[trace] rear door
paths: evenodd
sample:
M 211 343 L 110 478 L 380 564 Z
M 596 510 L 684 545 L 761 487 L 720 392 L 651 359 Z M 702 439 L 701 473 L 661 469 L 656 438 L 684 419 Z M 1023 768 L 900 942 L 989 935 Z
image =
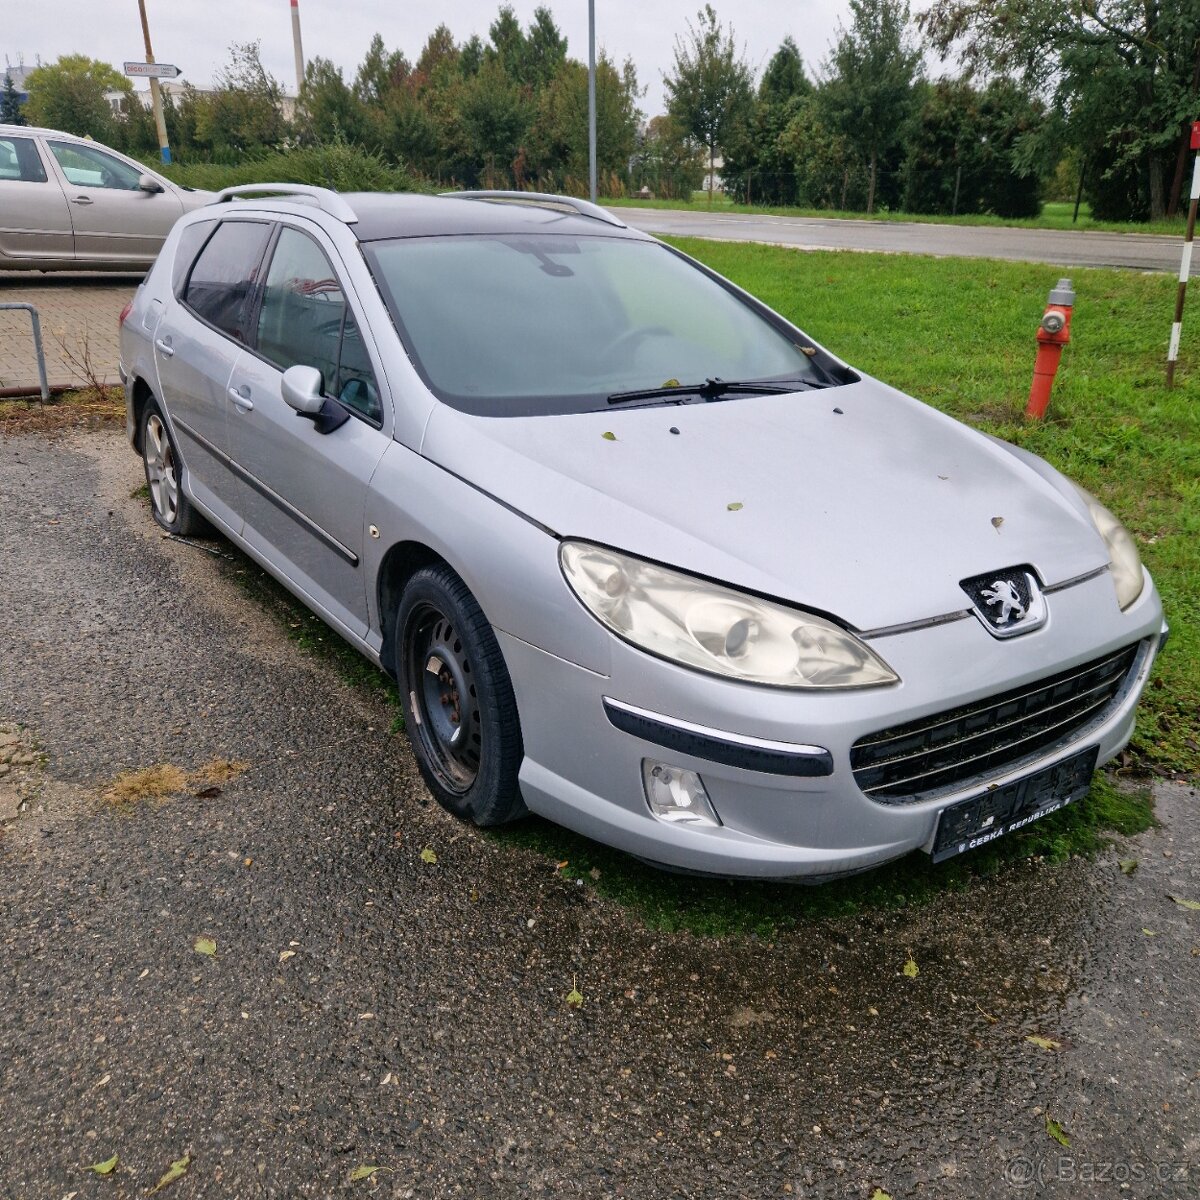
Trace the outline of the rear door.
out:
M 243 538 L 272 561 L 297 586 L 351 632 L 362 638 L 368 633 L 367 590 L 361 567 L 367 488 L 372 475 L 390 441 L 372 345 L 359 320 L 338 269 L 312 236 L 296 227 L 282 225 L 265 276 L 256 324 L 255 353 L 247 353 L 236 363 L 229 390 L 239 395 L 230 414 L 230 451 L 246 478 L 240 503 L 244 508 Z M 286 368 L 300 364 L 319 368 L 327 397 L 350 418 L 330 433 L 320 433 L 315 423 L 294 411 L 282 398 L 281 379 Z
M 16 258 L 69 259 L 73 256 L 72 223 L 67 203 L 57 176 L 47 170 L 35 138 L 5 134 L 0 137 L 0 254 Z
M 160 389 L 187 475 L 187 492 L 235 533 L 241 530 L 240 488 L 229 458 L 228 415 L 230 407 L 230 377 L 248 339 L 247 326 L 272 225 L 264 221 L 226 220 L 217 225 L 206 221 L 186 227 L 175 261 L 183 266 L 176 278 L 176 292 L 158 322 L 153 339 Z
M 172 191 L 146 192 L 139 187 L 142 169 L 99 147 L 47 137 L 46 143 L 57 166 L 72 216 L 76 258 L 85 263 L 89 259 L 128 263 L 132 266 L 149 265 L 157 255 L 168 232 L 184 210 L 181 201 Z

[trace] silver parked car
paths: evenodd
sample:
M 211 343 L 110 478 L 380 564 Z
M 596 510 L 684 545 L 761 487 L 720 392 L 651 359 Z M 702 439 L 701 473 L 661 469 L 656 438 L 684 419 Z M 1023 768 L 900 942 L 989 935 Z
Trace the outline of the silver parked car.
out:
M 860 373 L 722 277 L 587 202 L 528 194 L 348 195 L 281 185 L 254 199 L 234 188 L 178 224 L 122 324 L 129 439 L 143 457 L 156 521 L 179 535 L 216 526 L 399 683 L 408 733 L 429 789 L 452 812 L 486 826 L 532 811 L 661 865 L 721 875 L 830 878 L 922 849 L 940 860 L 998 837 L 1084 795 L 1094 770 L 1129 741 L 1138 700 L 1165 632 L 1160 601 L 1127 531 L 1095 500 L 1033 455 L 980 434 Z
M 181 187 L 135 161 L 90 140 L 52 130 L 0 124 L 0 270 L 145 270 L 154 262 L 169 231 L 182 214 L 209 202 L 213 194 Z

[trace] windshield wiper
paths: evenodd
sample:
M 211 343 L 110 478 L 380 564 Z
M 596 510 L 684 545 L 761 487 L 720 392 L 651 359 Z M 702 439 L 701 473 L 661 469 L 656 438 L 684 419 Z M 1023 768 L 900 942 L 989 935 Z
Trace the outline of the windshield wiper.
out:
M 798 387 L 821 388 L 829 385 L 813 380 L 797 380 L 788 384 L 762 381 L 729 381 L 719 378 L 708 378 L 701 384 L 672 384 L 657 388 L 628 391 L 611 394 L 608 398 L 608 404 L 690 395 L 696 395 L 705 400 L 714 400 L 729 394 L 780 394 L 795 391 Z

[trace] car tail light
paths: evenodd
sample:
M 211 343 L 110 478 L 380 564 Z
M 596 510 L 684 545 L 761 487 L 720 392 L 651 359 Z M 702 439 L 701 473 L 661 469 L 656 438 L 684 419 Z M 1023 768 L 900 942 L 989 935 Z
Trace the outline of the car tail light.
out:
M 133 306 L 133 297 L 123 306 L 118 319 L 119 326 L 122 326 L 127 318 Z

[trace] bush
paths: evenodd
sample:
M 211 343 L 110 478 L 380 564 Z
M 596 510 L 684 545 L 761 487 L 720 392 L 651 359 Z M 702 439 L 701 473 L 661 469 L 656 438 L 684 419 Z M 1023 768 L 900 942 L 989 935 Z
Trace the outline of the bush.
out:
M 403 167 L 391 165 L 375 153 L 343 142 L 335 142 L 300 148 L 273 151 L 234 165 L 198 162 L 194 163 L 153 164 L 154 168 L 182 186 L 213 191 L 236 185 L 271 182 L 304 184 L 327 187 L 337 191 L 420 191 L 429 190 Z

